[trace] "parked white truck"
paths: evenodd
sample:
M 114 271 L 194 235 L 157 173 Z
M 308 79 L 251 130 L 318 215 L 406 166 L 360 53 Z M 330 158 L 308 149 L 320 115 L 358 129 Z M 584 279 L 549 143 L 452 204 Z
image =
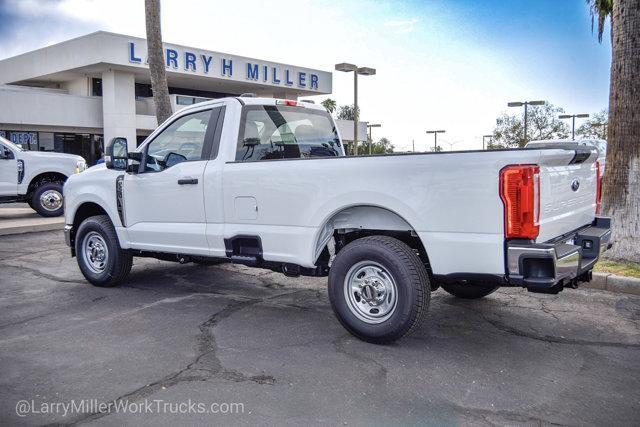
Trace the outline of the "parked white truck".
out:
M 68 177 L 86 169 L 86 162 L 81 156 L 59 153 L 31 151 L 26 151 L 4 138 L 0 137 L 0 203 L 8 203 L 23 202 L 27 203 L 40 215 L 44 217 L 62 216 L 63 212 L 63 186 Z
M 346 329 L 361 339 L 378 343 L 392 342 L 415 329 L 425 315 L 432 291 L 439 287 L 460 298 L 482 298 L 501 286 L 522 286 L 531 291 L 554 293 L 590 279 L 594 263 L 610 243 L 610 219 L 598 216 L 599 190 L 595 148 L 582 146 L 571 149 L 525 149 L 345 157 L 333 119 L 323 107 L 303 102 L 240 97 L 205 102 L 179 111 L 154 131 L 136 151 L 128 153 L 126 140 L 116 137 L 106 146 L 106 162 L 66 181 L 66 239 L 87 281 L 98 286 L 114 286 L 127 278 L 134 257 L 147 256 L 182 262 L 206 262 L 219 259 L 280 271 L 288 275 L 328 276 L 329 296 L 334 312 Z

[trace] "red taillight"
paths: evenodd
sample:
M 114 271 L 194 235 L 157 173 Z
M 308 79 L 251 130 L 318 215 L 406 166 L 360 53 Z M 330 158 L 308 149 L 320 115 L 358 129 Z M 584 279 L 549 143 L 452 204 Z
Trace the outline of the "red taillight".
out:
M 596 214 L 600 214 L 601 191 L 601 172 L 600 165 L 599 161 L 596 161 L 596 208 L 595 212 Z
M 512 165 L 502 169 L 500 175 L 500 195 L 504 204 L 505 234 L 506 238 L 536 239 L 539 233 L 540 197 L 540 190 L 539 165 Z

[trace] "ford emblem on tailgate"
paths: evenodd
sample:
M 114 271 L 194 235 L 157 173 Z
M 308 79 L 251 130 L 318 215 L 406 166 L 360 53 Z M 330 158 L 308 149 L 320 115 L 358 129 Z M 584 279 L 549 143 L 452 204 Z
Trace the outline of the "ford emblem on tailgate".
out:
M 575 192 L 579 189 L 580 183 L 579 178 L 578 180 L 577 178 L 573 180 L 571 184 L 571 189 Z

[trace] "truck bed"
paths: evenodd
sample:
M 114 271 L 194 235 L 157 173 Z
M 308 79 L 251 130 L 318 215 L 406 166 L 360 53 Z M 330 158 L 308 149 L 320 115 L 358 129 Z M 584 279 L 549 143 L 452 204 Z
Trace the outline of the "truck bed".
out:
M 427 250 L 434 273 L 443 275 L 469 272 L 503 275 L 505 271 L 504 248 L 504 210 L 499 191 L 500 170 L 508 165 L 540 164 L 540 232 L 536 242 L 543 242 L 591 223 L 595 216 L 596 188 L 595 149 L 582 148 L 578 150 L 554 149 L 525 149 L 388 155 L 378 156 L 293 159 L 249 163 L 227 162 L 224 166 L 224 201 L 225 235 L 253 234 L 259 224 L 265 259 L 288 262 L 305 254 L 299 261 L 300 265 L 313 266 L 316 254 L 313 246 L 325 223 L 340 210 L 359 205 L 376 206 L 393 212 L 406 221 L 419 236 Z M 243 219 L 237 200 L 245 197 L 254 197 L 258 214 L 256 219 Z M 573 192 L 571 185 L 576 178 L 580 183 L 578 190 Z

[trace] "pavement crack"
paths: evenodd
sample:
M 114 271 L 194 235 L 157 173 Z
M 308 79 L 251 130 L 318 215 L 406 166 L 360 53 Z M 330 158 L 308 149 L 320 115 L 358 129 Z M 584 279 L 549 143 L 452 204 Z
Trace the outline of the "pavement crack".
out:
M 243 309 L 266 300 L 284 296 L 280 294 L 272 297 L 260 299 L 254 298 L 239 300 L 233 300 L 225 307 L 211 316 L 198 326 L 199 332 L 197 340 L 197 355 L 192 362 L 183 368 L 164 377 L 159 380 L 120 396 L 110 401 L 115 405 L 128 402 L 140 400 L 152 395 L 159 391 L 184 382 L 205 381 L 215 377 L 226 381 L 241 382 L 250 381 L 262 385 L 272 385 L 276 383 L 276 379 L 272 375 L 260 374 L 251 376 L 238 371 L 225 368 L 217 355 L 218 347 L 213 329 L 223 320 Z M 82 417 L 65 425 L 77 425 L 96 420 L 114 412 L 97 412 Z
M 24 324 L 33 320 L 39 319 L 55 313 L 56 312 L 52 313 L 51 313 L 35 316 L 17 321 L 0 325 L 0 329 L 3 329 L 7 327 Z
M 84 280 L 76 279 L 69 279 L 61 277 L 51 274 L 42 272 L 34 268 L 28 267 L 23 265 L 19 265 L 8 263 L 7 266 L 15 268 L 24 270 L 38 277 L 43 278 L 54 281 L 65 283 L 73 283 L 84 284 L 88 283 Z
M 465 416 L 470 416 L 478 421 L 494 426 L 511 425 L 532 425 L 545 426 L 549 425 L 554 426 L 563 426 L 568 424 L 553 422 L 545 419 L 506 410 L 495 410 L 467 407 L 461 405 L 453 404 L 452 406 L 454 410 Z
M 336 352 L 342 354 L 359 363 L 363 363 L 368 366 L 373 365 L 377 367 L 377 371 L 374 375 L 378 382 L 385 383 L 387 382 L 387 377 L 388 371 L 385 366 L 374 358 L 360 353 L 352 353 L 344 346 L 353 340 L 351 335 L 344 335 L 332 341 Z
M 555 336 L 538 334 L 533 331 L 530 332 L 506 325 L 499 321 L 491 318 L 479 311 L 462 304 L 455 304 L 447 302 L 446 304 L 465 309 L 476 314 L 482 319 L 500 331 L 516 336 L 546 342 L 551 343 L 573 345 L 604 347 L 627 348 L 631 349 L 640 348 L 640 344 L 636 343 L 627 343 L 603 341 L 593 341 Z

